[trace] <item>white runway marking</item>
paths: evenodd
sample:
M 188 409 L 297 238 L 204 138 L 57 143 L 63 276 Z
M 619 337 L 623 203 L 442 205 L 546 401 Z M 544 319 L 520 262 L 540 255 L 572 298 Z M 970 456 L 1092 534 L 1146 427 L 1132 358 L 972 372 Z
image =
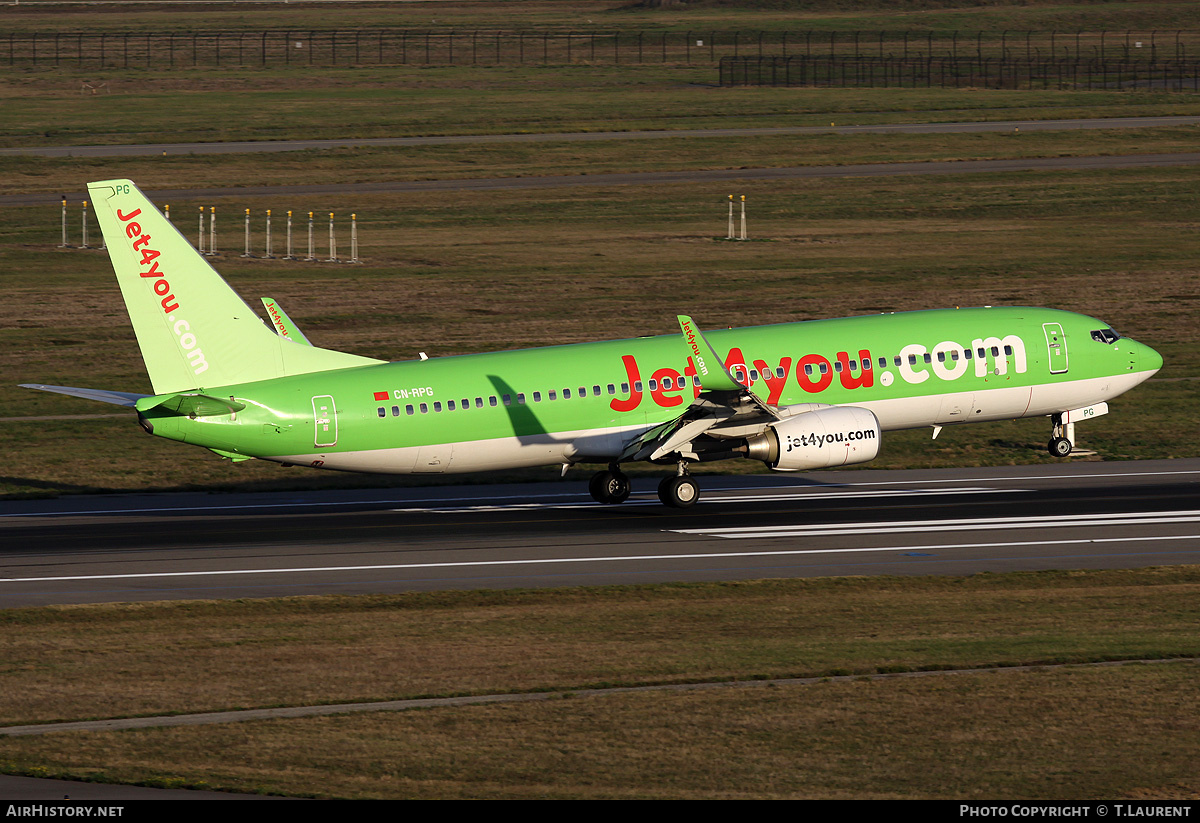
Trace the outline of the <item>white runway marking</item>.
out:
M 309 509 L 319 507 L 352 506 L 388 506 L 387 500 L 310 501 L 223 505 L 122 508 L 87 510 L 28 512 L 0 512 L 0 518 L 27 517 L 47 517 L 195 512 L 207 513 L 269 509 Z M 1076 480 L 1133 477 L 1161 477 L 1200 474 L 1200 470 L 1180 470 L 1176 471 L 1131 472 L 1098 472 L 1081 474 L 1030 475 L 971 478 L 926 479 L 910 481 L 876 481 L 832 484 L 832 488 L 851 489 L 878 486 L 903 486 L 906 482 L 917 483 L 922 486 L 958 483 L 1022 482 L 1071 479 Z M 395 511 L 432 511 L 435 504 L 467 504 L 478 499 L 523 501 L 529 503 L 539 498 L 571 498 L 588 499 L 587 493 L 569 494 L 558 493 L 541 495 L 517 495 L 431 498 L 413 507 Z M 805 495 L 805 489 L 830 488 L 819 483 L 812 486 L 799 486 L 790 488 L 762 487 L 755 489 L 706 488 L 702 490 L 701 504 L 716 502 L 720 500 L 747 500 L 733 497 L 718 498 L 711 496 L 726 492 L 752 491 L 760 494 Z M 566 503 L 540 505 L 587 506 L 591 502 L 578 504 Z M 993 491 L 1020 492 L 1024 489 L 997 489 Z M 916 493 L 912 490 L 895 489 L 896 493 Z M 823 492 L 810 492 L 809 497 Z M 966 490 L 979 487 L 962 487 Z M 658 501 L 647 501 L 656 505 Z
M 1200 521 L 1200 510 L 1173 512 L 1144 512 L 1109 514 L 985 518 L 950 520 L 901 521 L 866 524 L 856 523 L 822 524 L 818 525 L 758 526 L 669 530 L 675 533 L 735 539 L 747 539 L 775 537 L 886 534 L 913 532 L 1019 529 L 1058 527 L 1087 527 L 1196 522 Z
M 28 583 L 179 578 L 397 570 L 458 569 L 516 566 L 540 566 L 588 563 L 613 563 L 674 560 L 708 560 L 734 558 L 758 558 L 891 552 L 938 551 L 978 548 L 1011 548 L 1037 546 L 1059 546 L 1116 543 L 1137 543 L 1167 540 L 1187 541 L 1200 539 L 1200 534 L 1107 538 L 942 544 L 734 552 L 717 552 L 641 555 L 542 558 L 486 561 L 469 561 L 342 566 L 189 571 L 181 572 L 138 573 L 11 578 L 0 578 L 0 583 Z

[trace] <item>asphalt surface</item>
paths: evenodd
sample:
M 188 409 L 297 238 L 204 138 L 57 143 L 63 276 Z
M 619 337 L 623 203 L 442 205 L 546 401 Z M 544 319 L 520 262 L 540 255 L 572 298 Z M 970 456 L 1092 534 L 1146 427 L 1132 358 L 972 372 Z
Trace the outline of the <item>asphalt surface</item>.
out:
M 586 473 L 564 483 L 245 495 L 125 495 L 0 502 L 0 608 L 75 603 L 483 588 L 536 587 L 870 574 L 925 575 L 1073 568 L 1117 568 L 1194 563 L 1200 559 L 1200 460 L 1113 463 L 1085 462 L 969 470 L 828 472 L 797 476 L 704 477 L 701 503 L 683 512 L 659 504 L 653 479 L 635 481 L 635 494 L 620 506 L 600 506 L 586 496 Z
M 971 161 L 862 164 L 839 166 L 806 166 L 492 178 L 213 188 L 164 189 L 148 192 L 153 198 L 171 200 L 326 195 L 357 193 L 413 193 L 465 190 L 534 189 L 582 186 L 609 186 L 756 180 L 1083 169 L 1191 165 L 1200 163 L 1200 153 L 1182 153 L 1066 158 L 1061 157 Z M 272 152 L 357 147 L 500 143 L 505 142 L 579 142 L 584 141 L 861 133 L 968 133 L 1162 127 L 1200 125 L 1200 116 L 1153 117 L 870 125 L 858 126 L 746 128 L 492 135 L 461 135 L 335 140 L 260 141 L 87 146 L 29 147 L 0 149 L 0 156 L 14 155 L 103 157 Z M 88 196 L 83 189 L 67 192 L 0 195 L 0 206 L 58 205 L 62 199 L 79 200 Z
M 354 183 L 147 190 L 147 194 L 154 199 L 162 200 L 238 198 L 385 193 L 409 193 L 480 190 L 546 189 L 583 186 L 600 187 L 751 180 L 770 180 L 958 174 L 1021 171 L 1052 171 L 1200 165 L 1200 152 L 1163 154 L 1033 158 L 970 161 L 944 161 L 766 168 L 754 168 L 575 175 Z M 42 193 L 0 196 L 0 206 L 59 205 L 62 198 L 77 200 L 89 196 L 82 190 L 61 195 Z
M 1154 116 L 1148 117 L 1029 120 L 838 126 L 817 126 L 659 130 L 518 134 L 452 135 L 318 140 L 203 142 L 114 145 L 35 146 L 0 149 L 0 156 L 15 155 L 54 157 L 150 156 L 190 154 L 211 154 L 279 152 L 347 148 L 476 144 L 523 142 L 586 142 L 620 140 L 866 133 L 881 134 L 899 133 L 912 134 L 967 133 L 1161 127 L 1200 124 L 1200 116 Z

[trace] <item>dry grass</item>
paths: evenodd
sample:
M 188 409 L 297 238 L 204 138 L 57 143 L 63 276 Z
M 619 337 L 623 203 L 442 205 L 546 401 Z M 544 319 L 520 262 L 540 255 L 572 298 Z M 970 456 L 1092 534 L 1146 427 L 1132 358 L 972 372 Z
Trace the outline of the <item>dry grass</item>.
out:
M 1106 670 L 1067 670 L 722 690 L 612 695 L 519 705 L 490 706 L 122 732 L 70 733 L 0 741 L 0 768 L 33 775 L 299 796 L 357 798 L 880 799 L 1196 800 L 1200 794 L 1194 763 L 1200 756 L 1200 729 L 1194 707 L 1200 697 L 1194 664 L 1163 664 Z
M 571 698 L 571 689 L 607 683 L 669 683 L 1195 655 L 1199 569 L 1176 567 L 1125 571 L 1024 573 L 963 578 L 850 578 L 544 591 L 454 592 L 390 596 L 57 607 L 0 611 L 0 682 L 6 723 L 78 717 L 536 689 L 563 692 L 564 700 L 118 732 L 69 733 L 0 739 L 0 772 L 104 781 L 325 797 L 418 798 L 1196 798 L 1198 684 L 1192 662 L 983 674 Z
M 963 578 L 787 580 L 721 585 L 658 586 L 604 589 L 141 604 L 16 609 L 0 612 L 3 623 L 0 722 L 11 723 L 481 693 L 572 689 L 608 683 L 643 684 L 1198 655 L 1195 633 L 1200 579 L 1192 566 L 1155 570 Z

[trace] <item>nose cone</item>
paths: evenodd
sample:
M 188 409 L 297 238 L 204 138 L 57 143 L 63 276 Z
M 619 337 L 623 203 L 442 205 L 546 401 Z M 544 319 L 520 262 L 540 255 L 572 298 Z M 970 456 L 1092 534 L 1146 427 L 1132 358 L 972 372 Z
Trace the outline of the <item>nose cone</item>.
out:
M 1149 372 L 1151 374 L 1155 373 L 1161 369 L 1163 365 L 1163 358 L 1157 351 L 1144 344 L 1135 343 L 1139 371 Z

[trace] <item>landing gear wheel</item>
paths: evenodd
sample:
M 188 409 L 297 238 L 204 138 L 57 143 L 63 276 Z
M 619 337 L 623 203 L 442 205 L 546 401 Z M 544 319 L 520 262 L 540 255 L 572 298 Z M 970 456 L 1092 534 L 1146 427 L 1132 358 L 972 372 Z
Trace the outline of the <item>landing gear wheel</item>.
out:
M 609 504 L 621 503 L 629 497 L 631 490 L 631 485 L 627 476 L 618 471 L 607 470 L 599 472 L 593 476 L 589 483 L 589 493 L 597 502 Z
M 1051 455 L 1062 458 L 1070 455 L 1073 447 L 1073 445 L 1069 439 L 1061 437 L 1053 437 L 1048 444 L 1048 450 Z
M 695 504 L 699 496 L 699 490 L 698 485 L 694 479 L 687 475 L 664 477 L 659 486 L 658 495 L 662 504 L 675 508 L 688 508 Z

